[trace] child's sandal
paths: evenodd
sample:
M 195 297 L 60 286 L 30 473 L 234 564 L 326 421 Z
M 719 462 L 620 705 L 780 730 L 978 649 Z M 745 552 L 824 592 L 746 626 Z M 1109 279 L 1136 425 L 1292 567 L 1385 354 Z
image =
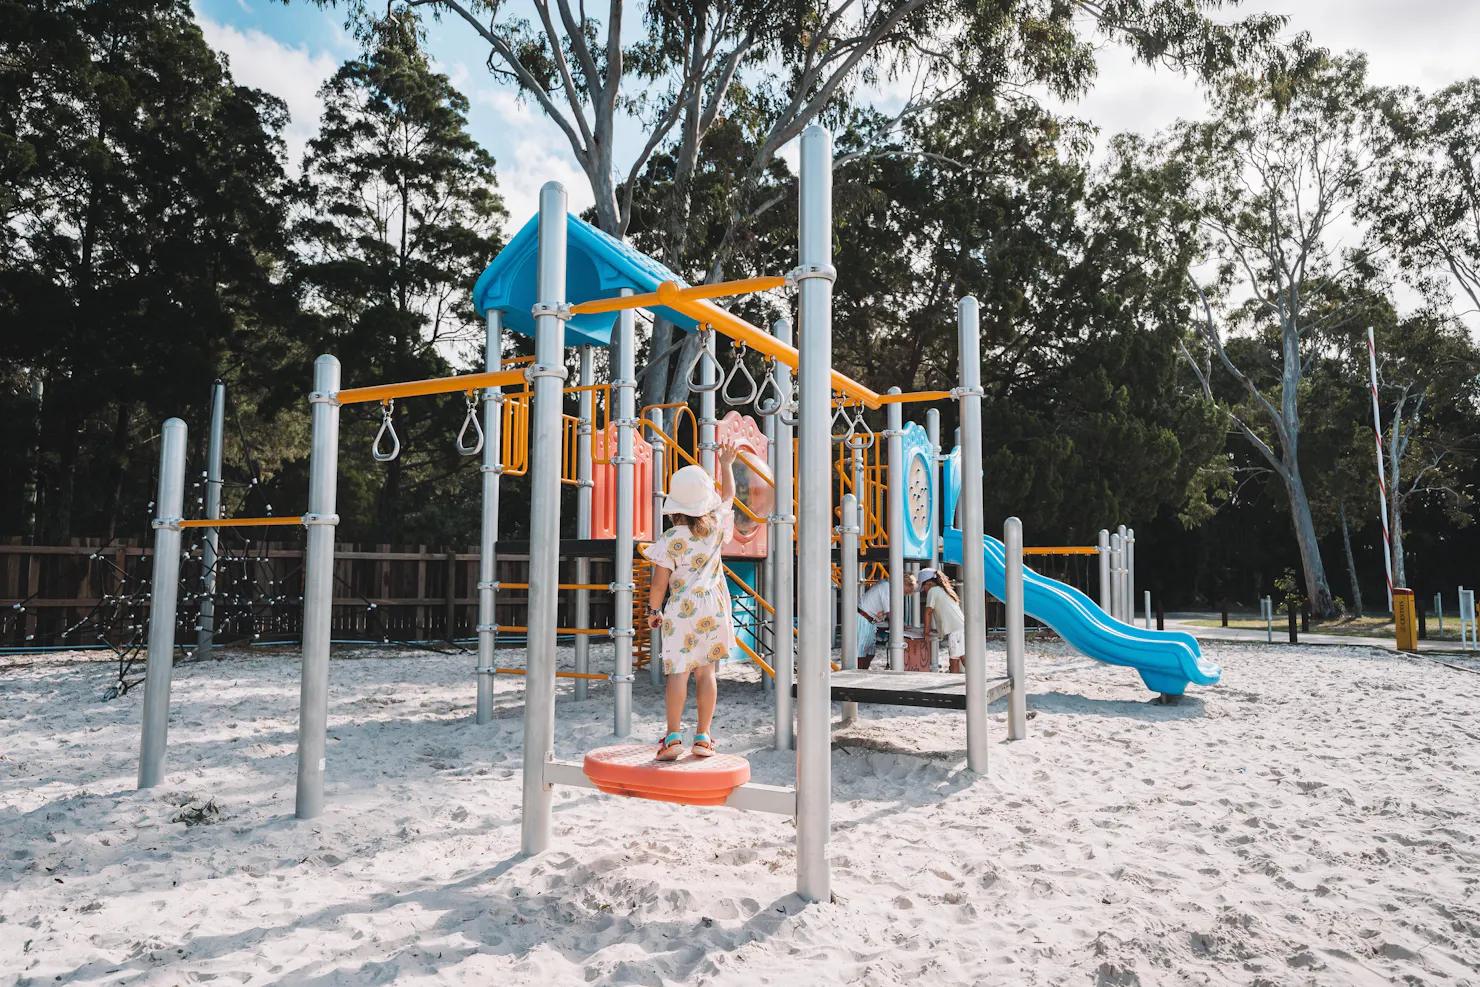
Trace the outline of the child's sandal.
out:
M 697 757 L 706 757 L 713 756 L 716 752 L 713 743 L 707 734 L 701 733 L 697 733 L 691 748 L 691 753 Z
M 681 733 L 675 732 L 667 735 L 660 745 L 655 757 L 660 761 L 675 761 L 684 754 Z

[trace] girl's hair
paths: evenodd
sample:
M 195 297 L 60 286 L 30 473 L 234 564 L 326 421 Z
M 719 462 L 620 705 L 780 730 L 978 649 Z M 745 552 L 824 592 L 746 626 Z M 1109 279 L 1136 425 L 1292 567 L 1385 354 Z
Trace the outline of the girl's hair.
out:
M 944 572 L 937 571 L 936 575 L 932 579 L 927 582 L 935 582 L 943 589 L 952 600 L 959 604 L 960 602 L 959 597 L 953 586 L 952 582 Z
M 682 514 L 674 514 L 670 515 L 674 524 L 687 526 L 692 534 L 700 538 L 708 538 L 713 532 L 718 521 L 715 512 L 711 512 L 699 517 Z

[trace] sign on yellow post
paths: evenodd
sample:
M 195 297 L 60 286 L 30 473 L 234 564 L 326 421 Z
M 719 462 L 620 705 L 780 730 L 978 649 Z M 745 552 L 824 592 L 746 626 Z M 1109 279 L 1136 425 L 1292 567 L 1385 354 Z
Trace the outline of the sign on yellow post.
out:
M 1417 651 L 1417 626 L 1415 597 L 1412 589 L 1393 588 L 1393 597 L 1394 619 L 1396 631 L 1396 645 L 1398 650 L 1409 651 Z

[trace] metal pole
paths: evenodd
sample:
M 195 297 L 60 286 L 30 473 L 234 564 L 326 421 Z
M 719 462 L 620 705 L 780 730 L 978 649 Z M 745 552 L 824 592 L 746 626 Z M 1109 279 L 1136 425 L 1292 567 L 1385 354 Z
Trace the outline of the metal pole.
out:
M 1135 574 L 1135 534 L 1134 529 L 1128 528 L 1126 532 L 1125 551 L 1125 578 L 1127 623 L 1134 624 L 1136 613 Z
M 494 678 L 496 635 L 496 567 L 500 493 L 503 395 L 501 387 L 490 387 L 483 390 L 483 423 L 485 440 L 480 470 L 482 490 L 479 571 L 477 586 L 478 599 L 476 688 L 476 724 L 487 724 L 493 719 Z M 491 310 L 486 313 L 485 350 L 485 372 L 495 372 L 501 369 L 502 345 L 502 311 Z
M 205 500 L 205 516 L 212 520 L 221 518 L 222 471 L 223 467 L 225 383 L 218 379 L 212 389 L 210 432 L 208 442 Z M 213 649 L 214 625 L 214 597 L 217 587 L 217 570 L 219 554 L 219 533 L 217 528 L 208 528 L 203 531 L 202 554 L 202 584 L 199 608 L 199 622 L 195 658 L 202 659 L 210 656 Z
M 650 419 L 655 427 L 650 443 L 652 470 L 652 514 L 655 540 L 664 529 L 665 519 L 661 509 L 665 497 L 665 448 L 660 435 L 663 424 L 663 410 L 655 409 L 649 412 Z M 655 689 L 661 687 L 664 681 L 661 660 L 662 635 L 660 629 L 649 630 L 649 669 L 650 683 Z
M 1373 418 L 1381 522 L 1383 536 L 1388 610 L 1392 612 L 1393 569 L 1392 548 L 1389 528 L 1386 489 L 1386 477 L 1381 430 L 1381 422 L 1373 330 L 1369 327 L 1368 332 L 1370 387 L 1374 418 Z
M 959 386 L 962 483 L 960 501 L 963 559 L 962 603 L 965 620 L 965 659 L 967 719 L 967 758 L 969 770 L 984 774 L 988 768 L 987 701 L 985 677 L 986 605 L 984 552 L 983 462 L 981 408 L 979 310 L 976 298 L 967 295 L 957 303 L 960 378 Z
M 537 302 L 533 308 L 536 323 L 535 362 L 527 373 L 532 379 L 530 491 L 530 547 L 525 690 L 521 848 L 527 856 L 547 849 L 551 836 L 551 791 L 543 777 L 544 763 L 553 756 L 559 554 L 563 382 L 567 375 L 563 361 L 567 241 L 567 196 L 563 185 L 551 181 L 541 188 L 538 235 Z
M 1119 540 L 1117 559 L 1118 572 L 1116 585 L 1117 601 L 1117 618 L 1123 622 L 1128 623 L 1129 619 L 1127 615 L 1130 607 L 1126 583 L 1127 569 L 1128 530 L 1124 524 L 1118 526 L 1117 532 Z
M 836 274 L 832 264 L 832 150 L 830 133 L 820 126 L 810 125 L 801 135 L 799 265 L 795 275 L 800 284 L 799 315 L 800 444 L 797 609 L 800 617 L 797 653 L 798 714 L 796 803 L 797 892 L 805 901 L 824 902 L 831 900 L 829 855 L 831 774 L 830 717 L 830 643 L 827 639 L 830 578 L 831 508 L 831 411 L 832 287 Z
M 772 602 L 775 611 L 774 690 L 775 715 L 774 730 L 774 748 L 779 751 L 792 750 L 794 727 L 792 686 L 795 678 L 796 641 L 794 635 L 795 613 L 795 577 L 797 545 L 794 532 L 797 520 L 794 514 L 794 460 L 793 427 L 782 418 L 789 415 L 794 383 L 790 369 L 778 361 L 775 366 L 775 377 L 783 409 L 776 417 L 775 476 L 775 506 L 772 518 L 776 541 L 775 589 Z M 782 343 L 790 345 L 792 341 L 791 322 L 782 318 L 772 325 L 772 334 Z
M 315 360 L 313 392 L 309 396 L 311 408 L 311 443 L 306 543 L 304 573 L 299 725 L 295 815 L 301 819 L 315 818 L 323 813 L 330 649 L 334 579 L 334 542 L 337 520 L 337 467 L 340 409 L 337 396 L 341 379 L 340 362 L 326 353 Z
M 1107 529 L 1099 529 L 1097 545 L 1097 554 L 1099 570 L 1099 603 L 1102 610 L 1107 614 L 1112 615 L 1113 604 L 1112 589 L 1112 562 L 1110 554 L 1110 537 Z
M 1123 585 L 1122 574 L 1123 544 L 1121 536 L 1117 533 L 1112 533 L 1110 537 L 1111 579 L 1111 616 L 1118 621 L 1122 620 L 1123 607 L 1122 596 Z
M 1026 739 L 1027 734 L 1025 656 L 1025 629 L 1023 575 L 1023 524 L 1017 517 L 1010 517 L 1004 524 L 1004 540 L 1006 559 L 1004 598 L 1006 617 L 1007 672 L 1011 683 L 1008 712 L 1008 735 L 1010 740 Z
M 1151 610 L 1151 594 L 1149 590 L 1145 590 L 1144 595 L 1145 623 L 1145 629 L 1150 629 L 1152 617 Z
M 614 736 L 625 739 L 631 734 L 633 675 L 633 646 L 635 631 L 633 624 L 635 475 L 634 434 L 636 428 L 635 311 L 628 309 L 620 312 L 617 319 L 616 378 L 611 384 L 616 396 L 616 455 L 610 458 L 616 469 L 616 497 L 613 640 L 614 644 L 613 696 L 614 710 Z M 632 288 L 622 288 L 622 295 L 632 295 Z
M 841 604 L 839 618 L 841 634 L 841 665 L 844 670 L 855 670 L 857 666 L 857 621 L 859 577 L 858 551 L 859 533 L 857 499 L 853 493 L 843 495 L 841 506 L 840 544 Z M 842 711 L 843 723 L 853 723 L 857 718 L 857 703 L 844 703 Z
M 774 518 L 778 512 L 774 498 L 776 469 L 777 432 L 776 415 L 762 416 L 767 444 L 767 461 L 773 480 L 773 503 L 771 511 L 767 517 L 767 555 L 763 565 L 763 580 L 762 593 L 774 604 L 776 597 L 776 570 L 778 551 L 777 525 Z M 761 634 L 768 626 L 772 645 L 770 657 L 774 667 L 776 656 L 778 635 L 775 614 L 766 612 L 758 607 L 757 617 Z M 761 672 L 763 691 L 769 692 L 775 689 L 774 678 Z
M 183 419 L 171 418 L 163 424 L 161 434 L 159 482 L 155 505 L 153 564 L 151 584 L 147 659 L 143 705 L 138 788 L 152 788 L 164 780 L 172 665 L 181 551 L 181 530 L 179 526 L 183 513 L 187 427 Z
M 940 425 L 939 411 L 933 407 L 926 411 L 926 427 L 930 448 L 930 457 L 928 466 L 931 495 L 929 534 L 930 545 L 930 568 L 938 568 L 940 563 L 942 520 L 941 464 Z M 927 642 L 932 671 L 939 671 L 941 666 L 940 655 L 940 641 Z
M 577 451 L 576 538 L 582 540 L 591 539 L 592 513 L 592 429 L 594 421 L 594 393 L 590 390 L 580 391 L 577 433 Z M 579 347 L 579 385 L 587 388 L 594 384 L 594 347 L 588 343 Z M 574 668 L 577 673 L 589 673 L 590 635 L 576 634 L 574 644 Z M 576 590 L 575 609 L 575 627 L 590 628 L 590 594 L 587 589 Z M 579 556 L 576 560 L 576 582 L 583 585 L 590 582 L 589 557 Z M 573 698 L 578 701 L 587 699 L 588 681 L 577 677 L 574 681 Z
M 698 447 L 700 465 L 712 475 L 716 474 L 716 392 L 713 387 L 717 380 L 716 343 L 716 333 L 711 331 L 704 334 L 702 345 L 710 358 L 701 360 L 700 372 L 701 384 L 711 388 L 700 392 L 700 403 Z
M 1444 635 L 1443 626 L 1442 592 L 1436 592 L 1434 598 L 1434 605 L 1435 611 L 1438 621 L 1438 633 L 1441 641 Z
M 1272 618 L 1273 614 L 1272 597 L 1266 596 L 1263 601 L 1263 607 L 1267 624 L 1267 643 L 1272 644 Z
M 905 617 L 904 606 L 904 569 L 903 546 L 905 487 L 902 442 L 902 406 L 896 402 L 887 406 L 886 418 L 888 495 L 887 502 L 887 532 L 890 588 L 889 641 L 889 668 L 894 671 L 903 671 L 905 647 L 904 632 Z M 888 393 L 897 394 L 901 392 L 899 387 L 891 387 Z

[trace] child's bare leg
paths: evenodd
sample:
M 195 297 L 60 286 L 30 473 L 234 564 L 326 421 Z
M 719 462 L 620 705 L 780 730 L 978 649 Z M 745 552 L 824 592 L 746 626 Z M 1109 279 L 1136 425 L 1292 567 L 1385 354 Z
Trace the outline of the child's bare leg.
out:
M 688 670 L 680 673 L 669 673 L 666 678 L 665 707 L 668 733 L 681 732 L 681 720 L 687 694 Z
M 698 667 L 695 671 L 696 697 L 698 710 L 697 725 L 697 733 L 709 734 L 717 697 L 716 662 Z

